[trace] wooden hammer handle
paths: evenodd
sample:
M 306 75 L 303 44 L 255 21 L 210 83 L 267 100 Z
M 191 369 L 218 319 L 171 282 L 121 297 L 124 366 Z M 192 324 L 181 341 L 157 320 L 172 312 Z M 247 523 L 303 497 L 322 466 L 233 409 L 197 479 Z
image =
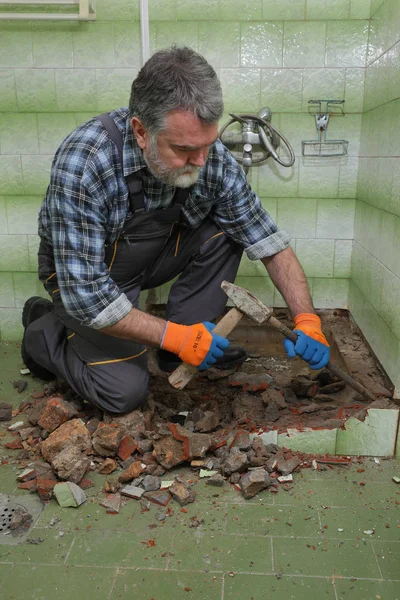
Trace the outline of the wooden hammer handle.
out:
M 168 379 L 169 383 L 175 388 L 179 389 L 183 389 L 199 371 L 197 367 L 183 362 L 176 370 L 172 372 Z M 242 312 L 235 308 L 232 308 L 216 325 L 212 332 L 223 337 L 227 337 L 229 334 L 236 326 L 243 316 Z

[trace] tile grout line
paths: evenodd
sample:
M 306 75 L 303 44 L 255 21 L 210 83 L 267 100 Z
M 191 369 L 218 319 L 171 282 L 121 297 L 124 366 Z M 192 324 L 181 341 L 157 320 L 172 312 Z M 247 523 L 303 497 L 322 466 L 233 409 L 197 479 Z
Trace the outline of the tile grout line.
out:
M 108 596 L 108 600 L 111 600 L 112 596 L 112 594 L 116 581 L 117 577 L 119 573 L 119 569 L 118 566 L 115 570 L 115 573 L 113 578 Z
M 172 554 L 172 549 L 173 545 L 176 535 L 176 533 L 174 533 L 172 537 L 170 545 L 167 559 L 165 567 L 165 570 L 169 570 L 169 566 Z
M 272 573 L 275 573 L 274 553 L 273 539 L 272 535 L 270 538 L 271 550 L 271 559 Z
M 222 576 L 221 594 L 221 600 L 224 600 L 225 596 L 225 579 L 226 575 L 224 572 Z
M 332 576 L 332 584 L 334 591 L 335 596 L 335 600 L 338 600 L 336 585 L 335 576 Z
M 76 535 L 74 536 L 69 549 L 67 553 L 64 561 L 64 565 L 67 565 L 67 561 L 69 557 L 70 553 L 75 542 L 76 536 Z
M 378 569 L 379 572 L 382 580 L 384 579 L 382 573 L 379 563 L 377 555 L 374 547 L 374 543 L 371 541 L 370 543 L 372 547 L 373 552 L 376 562 Z

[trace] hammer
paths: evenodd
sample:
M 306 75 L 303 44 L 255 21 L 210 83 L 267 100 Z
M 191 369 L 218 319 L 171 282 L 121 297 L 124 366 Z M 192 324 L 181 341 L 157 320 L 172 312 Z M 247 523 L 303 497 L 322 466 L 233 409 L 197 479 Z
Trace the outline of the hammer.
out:
M 268 323 L 276 329 L 284 336 L 295 343 L 297 340 L 297 335 L 277 319 L 273 315 L 273 310 L 267 307 L 247 290 L 227 281 L 223 281 L 220 286 L 235 306 L 218 322 L 213 330 L 214 333 L 226 338 L 245 315 L 253 320 L 259 325 Z M 169 377 L 168 381 L 174 387 L 178 389 L 183 389 L 198 372 L 197 367 L 183 362 Z M 329 362 L 326 366 L 332 373 L 348 384 L 359 393 L 368 401 L 375 401 L 376 397 L 362 385 L 335 364 Z

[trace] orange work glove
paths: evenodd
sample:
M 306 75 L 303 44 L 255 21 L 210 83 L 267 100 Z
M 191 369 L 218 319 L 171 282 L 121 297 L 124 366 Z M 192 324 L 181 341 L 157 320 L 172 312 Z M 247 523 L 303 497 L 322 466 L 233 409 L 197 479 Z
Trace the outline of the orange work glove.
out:
M 167 320 L 166 328 L 160 345 L 162 349 L 169 351 L 178 355 L 182 361 L 196 366 L 201 370 L 205 370 L 214 364 L 217 358 L 222 357 L 224 352 L 229 345 L 229 341 L 222 337 L 212 333 L 212 329 L 216 326 L 211 322 L 198 323 L 190 326 L 180 325 Z
M 315 370 L 323 368 L 329 362 L 330 354 L 330 350 L 329 345 L 321 329 L 321 322 L 319 317 L 312 313 L 300 313 L 294 319 L 295 326 L 294 331 L 299 336 L 295 344 L 287 339 L 283 342 L 288 356 L 292 358 L 297 354 L 304 360 L 309 363 L 310 367 Z

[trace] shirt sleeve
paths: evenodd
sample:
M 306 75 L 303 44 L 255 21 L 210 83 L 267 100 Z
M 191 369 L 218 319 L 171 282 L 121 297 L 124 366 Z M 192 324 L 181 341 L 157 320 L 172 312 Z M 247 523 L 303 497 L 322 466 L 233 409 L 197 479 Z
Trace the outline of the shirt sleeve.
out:
M 105 237 L 107 213 L 102 197 L 101 185 L 92 191 L 86 176 L 79 178 L 54 166 L 50 184 L 46 196 L 51 232 L 57 279 L 62 301 L 67 312 L 82 324 L 98 329 L 116 323 L 130 312 L 132 304 L 120 290 L 109 274 L 107 266 L 104 261 Z
M 287 248 L 290 243 L 290 235 L 283 230 L 279 230 L 267 211 L 263 207 L 260 200 L 251 188 L 242 169 L 228 151 L 224 148 L 225 152 L 222 182 L 217 192 L 216 203 L 213 210 L 214 219 L 225 233 L 243 247 L 249 259 L 254 260 L 271 256 Z

